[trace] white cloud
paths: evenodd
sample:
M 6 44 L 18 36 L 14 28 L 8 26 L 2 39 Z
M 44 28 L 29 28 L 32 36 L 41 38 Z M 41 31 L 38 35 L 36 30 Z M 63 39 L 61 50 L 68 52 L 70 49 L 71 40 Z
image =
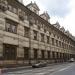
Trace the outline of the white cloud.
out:
M 71 0 L 69 4 L 69 7 L 70 11 L 65 17 L 61 17 L 56 15 L 52 16 L 50 21 L 52 24 L 57 22 L 58 21 L 62 27 L 63 25 L 65 29 L 70 31 L 70 33 L 72 33 L 75 37 L 75 0 Z
M 54 19 L 55 23 L 56 21 L 60 21 L 59 22 L 62 27 L 63 25 L 65 29 L 70 31 L 70 33 L 72 33 L 75 37 L 75 0 L 71 0 L 71 1 L 69 5 L 70 9 L 70 13 L 68 14 L 63 18 L 56 16 L 52 16 L 52 20 L 51 18 L 52 24 Z
M 61 0 L 61 1 L 60 0 L 24 0 L 24 4 L 26 5 L 32 1 L 33 2 L 36 1 L 37 4 L 37 3 L 40 9 L 42 14 L 43 13 L 43 11 L 48 11 L 51 17 L 51 23 L 54 23 L 57 21 L 60 23 L 61 26 L 64 26 L 64 27 L 66 30 L 69 30 L 75 36 L 75 0 L 65 0 L 65 1 L 64 0 Z M 69 9 L 68 13 L 65 12 L 65 10 L 63 10 L 63 9 L 68 8 L 66 10 Z M 59 14 L 58 13 L 56 13 L 56 11 L 59 12 Z M 63 2 L 66 2 L 66 4 L 65 3 L 63 4 Z M 62 11 L 61 11 L 61 8 L 62 8 Z M 52 13 L 55 13 L 55 14 L 52 14 Z M 67 5 L 66 7 L 65 5 Z M 59 9 L 58 7 L 60 7 Z M 60 12 L 62 13 L 60 14 Z M 65 16 L 63 14 L 65 14 Z M 60 2 L 63 1 L 63 2 Z M 62 4 L 62 5 L 61 5 Z M 53 11 L 54 10 L 54 11 Z M 62 16 L 61 16 L 62 15 Z

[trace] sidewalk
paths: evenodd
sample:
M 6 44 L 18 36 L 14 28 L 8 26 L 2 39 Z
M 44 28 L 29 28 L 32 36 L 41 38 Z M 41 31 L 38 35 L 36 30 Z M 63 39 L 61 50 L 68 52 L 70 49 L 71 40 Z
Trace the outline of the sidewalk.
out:
M 23 66 L 21 67 L 8 68 L 1 68 L 0 70 L 0 74 L 3 73 L 16 71 L 26 69 L 31 69 L 33 67 L 31 66 Z

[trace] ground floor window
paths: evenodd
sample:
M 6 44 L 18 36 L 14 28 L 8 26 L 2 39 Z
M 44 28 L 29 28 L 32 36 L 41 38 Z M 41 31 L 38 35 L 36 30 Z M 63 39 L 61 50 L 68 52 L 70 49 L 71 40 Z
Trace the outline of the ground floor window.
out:
M 38 55 L 37 49 L 34 49 L 34 59 L 37 59 Z
M 55 52 L 52 52 L 52 58 L 55 59 Z
M 56 56 L 57 60 L 59 57 L 59 53 L 57 52 L 56 54 L 57 58 Z
M 25 47 L 24 50 L 24 59 L 29 59 L 29 48 Z
M 47 51 L 48 56 L 48 60 L 50 57 L 50 51 Z
M 17 53 L 17 46 L 6 44 L 4 44 L 3 47 L 3 53 L 4 59 L 8 60 L 12 60 L 16 59 Z
M 41 50 L 41 58 L 44 59 L 45 57 L 45 51 L 43 50 Z
M 60 58 L 62 58 L 62 53 L 60 53 Z

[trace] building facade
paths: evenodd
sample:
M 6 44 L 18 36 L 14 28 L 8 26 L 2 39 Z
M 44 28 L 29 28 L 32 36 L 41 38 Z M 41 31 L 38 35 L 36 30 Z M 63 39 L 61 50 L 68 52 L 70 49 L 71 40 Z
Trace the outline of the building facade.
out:
M 49 63 L 58 62 L 62 62 L 66 61 L 71 58 L 73 57 L 74 59 L 75 55 L 75 38 L 67 31 L 62 27 L 60 27 L 59 23 L 53 24 L 53 25 L 49 23 L 50 18 L 47 12 L 42 13 L 44 14 L 39 15 L 40 8 L 39 10 L 39 8 L 35 2 L 33 4 L 32 2 L 26 6 L 25 6 L 17 0 L 0 0 L 0 65 L 13 64 L 26 64 L 35 63 L 39 61 L 45 61 Z

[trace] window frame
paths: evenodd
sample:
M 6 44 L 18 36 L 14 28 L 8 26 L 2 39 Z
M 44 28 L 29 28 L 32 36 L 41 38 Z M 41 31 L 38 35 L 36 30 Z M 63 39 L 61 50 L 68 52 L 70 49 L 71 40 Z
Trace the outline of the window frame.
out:
M 34 36 L 34 40 L 37 40 L 37 31 L 33 30 Z
M 5 30 L 6 31 L 12 33 L 17 34 L 17 29 L 18 23 L 14 21 L 7 19 L 6 18 Z M 10 24 L 9 29 L 8 31 L 7 25 L 9 24 L 9 26 Z M 14 26 L 15 28 L 14 32 L 12 28 Z
M 29 37 L 29 28 L 28 27 L 24 27 L 24 37 L 30 38 Z

